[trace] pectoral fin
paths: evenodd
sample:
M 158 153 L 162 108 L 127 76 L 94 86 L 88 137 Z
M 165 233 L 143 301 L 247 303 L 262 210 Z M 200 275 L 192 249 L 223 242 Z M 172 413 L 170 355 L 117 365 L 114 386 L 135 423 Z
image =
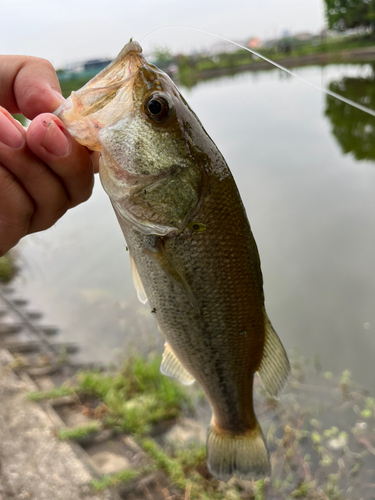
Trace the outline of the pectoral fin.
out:
M 150 255 L 155 259 L 156 259 L 159 265 L 167 276 L 179 286 L 184 292 L 191 305 L 194 309 L 198 309 L 198 304 L 196 299 L 192 291 L 190 286 L 185 277 L 178 269 L 173 260 L 168 254 L 165 250 L 162 242 L 158 241 L 155 247 L 156 252 L 150 252 Z
M 138 298 L 144 305 L 148 300 L 142 282 L 139 275 L 138 270 L 134 261 L 134 260 L 130 254 L 131 269 L 132 271 L 133 282 L 136 290 L 137 292 Z
M 258 372 L 261 380 L 265 388 L 271 395 L 276 396 L 283 386 L 290 372 L 290 365 L 284 348 L 281 342 L 273 328 L 271 323 L 266 314 L 265 315 L 265 341 L 262 360 Z
M 168 343 L 165 343 L 165 349 L 162 357 L 162 361 L 160 369 L 163 374 L 175 379 L 185 385 L 191 385 L 195 380 L 192 376 L 182 365 L 173 352 Z

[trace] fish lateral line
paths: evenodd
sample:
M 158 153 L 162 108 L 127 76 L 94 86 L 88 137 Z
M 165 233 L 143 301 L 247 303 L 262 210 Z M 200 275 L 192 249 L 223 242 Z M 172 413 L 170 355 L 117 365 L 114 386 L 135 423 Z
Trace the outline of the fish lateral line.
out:
M 140 43 L 153 34 L 161 30 L 171 28 L 185 28 L 200 32 L 228 42 L 242 49 L 247 51 L 284 72 L 319 91 L 339 100 L 367 114 L 375 117 L 375 111 L 352 100 L 344 97 L 330 90 L 319 86 L 301 77 L 292 71 L 254 50 L 244 46 L 241 44 L 230 39 L 209 31 L 199 28 L 187 25 L 166 25 L 155 29 L 150 32 L 141 39 Z

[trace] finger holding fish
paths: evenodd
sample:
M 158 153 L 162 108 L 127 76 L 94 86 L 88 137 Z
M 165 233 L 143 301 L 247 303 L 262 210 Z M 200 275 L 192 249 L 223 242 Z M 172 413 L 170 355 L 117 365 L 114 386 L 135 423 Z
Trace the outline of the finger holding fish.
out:
M 92 155 L 69 135 L 61 122 L 57 124 L 58 119 L 50 113 L 58 107 L 64 99 L 61 94 L 58 78 L 52 64 L 43 59 L 26 56 L 0 56 L 0 63 L 2 68 L 0 91 L 0 255 L 4 254 L 25 235 L 49 228 L 70 208 L 87 199 L 91 194 L 93 183 Z M 33 120 L 27 131 L 10 113 L 20 113 Z
M 30 150 L 48 166 L 50 170 L 59 180 L 63 186 L 68 197 L 68 208 L 71 208 L 87 200 L 91 195 L 94 183 L 94 164 L 92 160 L 92 154 L 73 139 L 62 122 L 54 115 L 47 113 L 43 113 L 33 120 L 29 126 L 26 135 L 27 143 Z

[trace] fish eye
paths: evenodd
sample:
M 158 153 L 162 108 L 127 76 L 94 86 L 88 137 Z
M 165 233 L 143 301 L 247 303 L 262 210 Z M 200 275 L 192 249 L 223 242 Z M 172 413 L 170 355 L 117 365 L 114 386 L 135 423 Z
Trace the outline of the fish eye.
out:
M 149 101 L 148 105 L 148 109 L 152 115 L 156 115 L 160 114 L 163 108 L 161 102 L 155 99 L 153 99 Z
M 168 101 L 163 97 L 159 95 L 152 95 L 146 100 L 144 108 L 147 115 L 150 118 L 154 121 L 159 122 L 159 123 L 164 121 L 168 118 L 170 109 Z

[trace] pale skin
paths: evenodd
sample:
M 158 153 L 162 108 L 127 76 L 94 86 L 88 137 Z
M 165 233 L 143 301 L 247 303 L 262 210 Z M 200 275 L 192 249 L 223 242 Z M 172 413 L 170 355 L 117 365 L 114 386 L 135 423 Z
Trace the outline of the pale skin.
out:
M 57 76 L 52 66 L 47 60 L 25 56 L 0 56 L 0 257 L 12 248 L 25 235 L 49 228 L 69 209 L 87 200 L 91 196 L 97 164 L 96 157 L 86 148 L 78 144 L 70 135 L 61 121 L 51 113 L 60 105 L 63 100 Z M 10 114 L 21 113 L 32 121 L 26 131 Z

